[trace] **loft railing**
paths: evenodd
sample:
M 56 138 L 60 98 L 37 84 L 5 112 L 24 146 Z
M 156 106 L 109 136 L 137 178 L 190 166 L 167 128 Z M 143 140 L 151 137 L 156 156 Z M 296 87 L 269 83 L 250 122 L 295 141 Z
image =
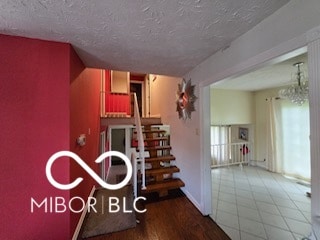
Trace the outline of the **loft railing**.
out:
M 248 142 L 237 142 L 239 143 L 235 143 L 217 144 L 211 145 L 211 167 L 220 167 L 233 165 L 247 163 L 251 160 L 251 157 L 252 143 Z
M 136 95 L 134 92 L 134 116 L 137 135 L 138 147 L 138 156 L 133 156 L 133 173 L 134 193 L 137 198 L 138 173 L 138 163 L 140 163 L 140 168 L 142 180 L 142 189 L 146 189 L 145 182 L 145 151 L 144 140 L 142 130 L 141 122 L 138 104 Z

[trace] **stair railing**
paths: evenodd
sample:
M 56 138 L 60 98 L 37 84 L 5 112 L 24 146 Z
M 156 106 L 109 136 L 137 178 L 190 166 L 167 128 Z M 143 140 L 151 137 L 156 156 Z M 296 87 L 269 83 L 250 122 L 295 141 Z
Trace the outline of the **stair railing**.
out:
M 134 158 L 133 168 L 133 172 L 134 186 L 135 196 L 137 196 L 137 186 L 138 182 L 137 181 L 138 176 L 137 171 L 138 171 L 137 167 L 138 161 L 140 164 L 141 168 L 140 168 L 142 180 L 142 189 L 146 189 L 145 180 L 145 151 L 144 140 L 142 130 L 141 122 L 138 104 L 137 99 L 137 97 L 135 93 L 133 93 L 134 101 L 134 116 L 136 128 L 137 135 L 138 147 L 139 152 L 137 157 L 136 155 Z

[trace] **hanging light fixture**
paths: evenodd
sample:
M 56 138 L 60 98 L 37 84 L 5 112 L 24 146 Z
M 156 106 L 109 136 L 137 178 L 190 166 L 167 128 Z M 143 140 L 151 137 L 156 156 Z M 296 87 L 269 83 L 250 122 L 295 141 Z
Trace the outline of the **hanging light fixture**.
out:
M 287 99 L 294 103 L 299 105 L 300 106 L 305 102 L 308 100 L 308 92 L 309 88 L 308 86 L 308 82 L 305 78 L 304 73 L 301 71 L 300 66 L 303 65 L 303 62 L 299 62 L 292 65 L 296 67 L 297 67 L 297 71 L 293 76 L 293 80 L 297 80 L 297 84 L 294 84 L 288 88 L 282 89 L 279 92 L 280 97 L 283 98 Z

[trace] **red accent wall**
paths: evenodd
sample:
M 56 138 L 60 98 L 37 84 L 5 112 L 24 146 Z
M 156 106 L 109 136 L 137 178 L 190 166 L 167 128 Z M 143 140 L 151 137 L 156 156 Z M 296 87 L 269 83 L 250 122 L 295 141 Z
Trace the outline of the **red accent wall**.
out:
M 110 82 L 111 77 L 110 70 L 105 70 L 105 93 L 106 91 L 105 106 L 106 112 L 125 112 L 129 115 L 131 114 L 130 107 L 130 95 L 128 94 L 119 94 L 111 93 L 111 80 Z
M 131 74 L 130 72 L 130 80 L 139 81 L 143 82 L 145 79 L 145 75 L 139 75 Z
M 69 133 L 70 120 L 69 88 L 70 84 L 69 63 L 70 45 L 61 43 L 43 41 L 18 37 L 0 35 L 0 125 L 1 129 L 0 140 L 0 197 L 1 201 L 0 208 L 1 215 L 0 239 L 68 239 L 70 235 L 70 216 L 69 212 L 57 214 L 40 211 L 31 214 L 30 207 L 31 197 L 39 201 L 45 197 L 56 196 L 61 196 L 68 200 L 69 192 L 55 189 L 48 181 L 45 174 L 45 166 L 48 159 L 55 152 L 68 149 L 70 144 Z M 58 181 L 69 182 L 69 161 L 59 161 L 54 164 L 53 170 L 54 176 Z
M 101 70 L 95 69 L 84 68 L 84 66 L 72 48 L 71 51 L 71 60 L 70 64 L 71 68 L 70 105 L 70 150 L 78 155 L 94 170 L 99 173 L 98 165 L 94 162 L 99 154 L 100 117 L 100 94 Z M 85 179 L 78 186 L 70 191 L 70 198 L 77 196 L 85 200 L 86 200 L 93 186 L 98 184 L 74 161 L 70 161 L 70 182 L 75 180 L 76 178 L 81 177 Z M 71 212 L 71 217 L 70 228 L 71 234 L 73 234 L 81 214 L 76 214 Z M 76 139 L 81 134 L 86 134 L 86 144 L 82 147 L 76 144 Z M 77 210 L 83 206 L 80 201 L 74 201 L 72 207 Z
M 101 71 L 96 69 L 86 69 L 71 46 L 67 44 L 16 37 L 0 35 L 0 126 L 2 130 L 0 137 L 0 201 L 1 199 L 0 210 L 3 219 L 0 229 L 0 239 L 50 239 L 54 240 L 71 239 L 79 218 L 81 214 L 74 214 L 69 211 L 62 213 L 46 213 L 42 210 L 35 208 L 35 212 L 31 214 L 31 197 L 39 203 L 45 198 L 61 196 L 68 202 L 74 196 L 78 196 L 86 200 L 95 182 L 72 160 L 64 158 L 57 160 L 54 164 L 52 170 L 53 175 L 56 180 L 63 183 L 68 183 L 79 177 L 86 178 L 78 187 L 71 191 L 58 190 L 51 185 L 46 178 L 45 169 L 48 158 L 57 151 L 68 150 L 75 152 L 90 166 L 98 172 L 98 165 L 93 162 L 98 157 L 100 124 L 99 112 L 100 82 Z M 82 148 L 76 145 L 76 139 L 82 132 L 86 134 L 87 144 Z M 79 202 L 74 202 L 73 207 L 78 210 Z

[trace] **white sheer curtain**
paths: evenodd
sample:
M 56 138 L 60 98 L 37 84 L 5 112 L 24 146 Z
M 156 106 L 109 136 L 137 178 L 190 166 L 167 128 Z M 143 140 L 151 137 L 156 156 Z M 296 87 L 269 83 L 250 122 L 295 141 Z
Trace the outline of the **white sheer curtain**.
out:
M 306 180 L 310 180 L 311 175 L 310 170 L 310 144 L 309 137 L 310 133 L 309 108 L 308 102 L 301 106 L 292 103 L 286 100 L 279 100 L 271 99 L 268 102 L 267 147 L 267 168 L 271 171 L 280 173 Z
M 282 173 L 283 168 L 282 165 L 282 140 L 281 142 L 282 137 L 281 135 L 282 131 L 281 126 L 282 126 L 280 116 L 281 118 L 280 105 L 280 101 L 274 98 L 270 98 L 267 102 L 268 107 L 267 108 L 267 124 L 266 128 L 267 132 L 266 136 L 267 148 L 267 169 L 273 172 Z

